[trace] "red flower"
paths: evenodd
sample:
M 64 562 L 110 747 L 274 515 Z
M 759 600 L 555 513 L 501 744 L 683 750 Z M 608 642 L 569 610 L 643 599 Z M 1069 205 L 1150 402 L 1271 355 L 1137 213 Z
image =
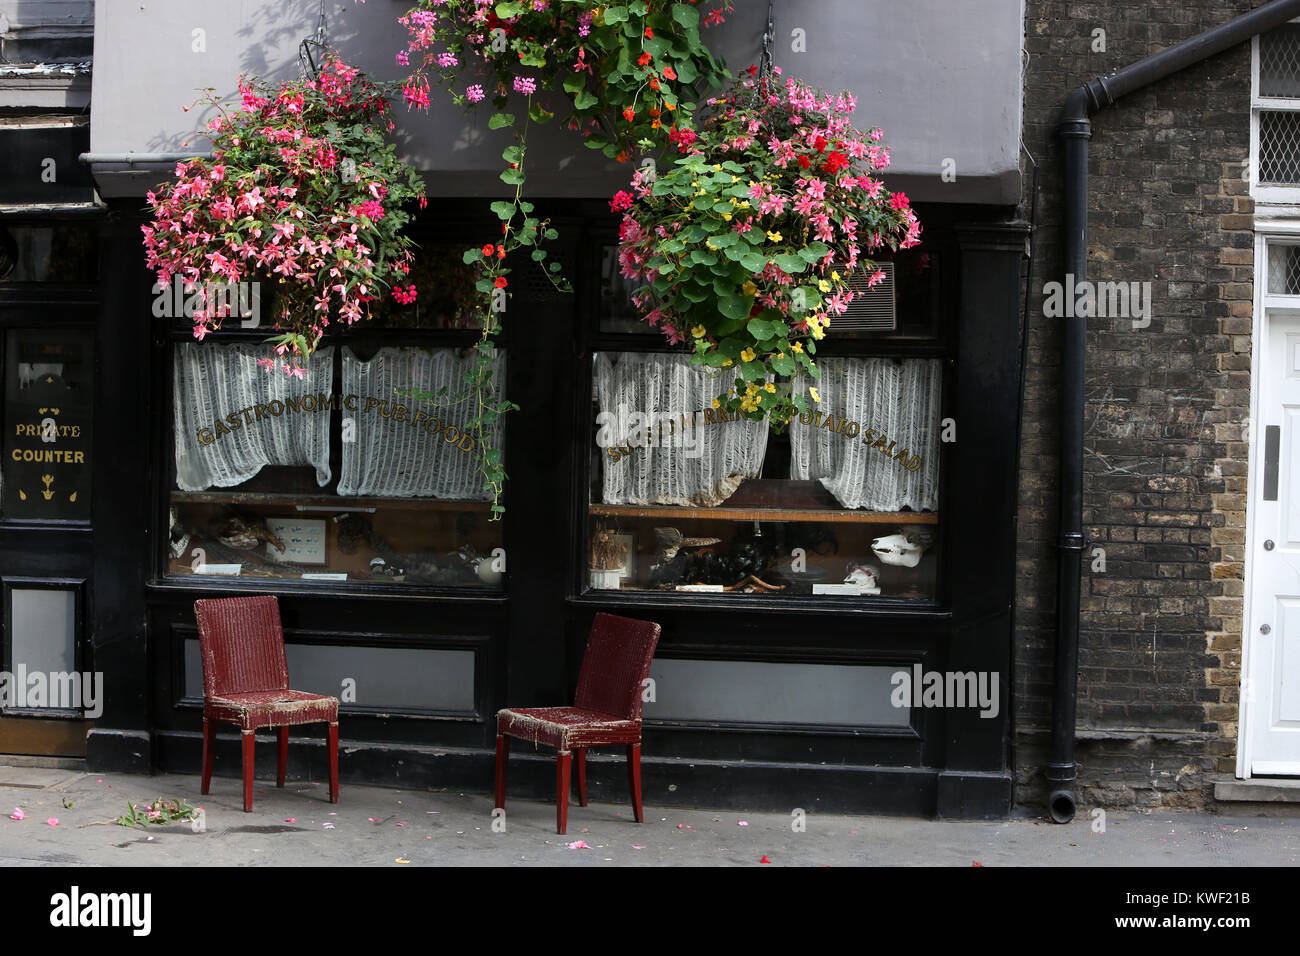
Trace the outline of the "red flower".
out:
M 673 80 L 677 79 L 677 74 L 670 65 L 663 70 L 664 79 Z
M 649 84 L 652 89 L 659 90 L 660 86 L 659 82 L 657 78 L 652 77 L 649 81 Z
M 815 138 L 813 145 L 818 152 L 824 152 L 828 144 L 826 139 L 820 135 Z
M 494 248 L 493 244 L 485 244 L 481 251 L 484 256 L 490 256 L 494 253 Z
M 506 251 L 504 246 L 498 246 L 496 252 L 497 257 L 503 259 L 506 255 Z
M 495 287 L 504 289 L 507 285 L 507 280 L 504 276 L 496 277 L 495 283 Z
M 631 193 L 624 190 L 617 191 L 610 203 L 611 211 L 619 211 L 628 209 L 632 206 L 634 199 Z
M 652 28 L 647 27 L 644 32 L 644 36 L 647 38 L 653 38 L 654 34 Z
M 625 120 L 629 123 L 633 121 L 635 116 L 635 112 L 633 108 L 629 107 L 624 109 L 623 114 Z
M 824 169 L 828 174 L 833 176 L 850 164 L 849 158 L 845 153 L 838 151 L 833 151 L 827 155 L 824 165 Z
M 808 157 L 804 155 L 799 155 L 798 160 L 800 168 L 807 169 L 811 167 L 811 162 Z
M 638 59 L 638 65 L 643 66 L 647 65 L 651 60 L 651 55 L 644 51 Z

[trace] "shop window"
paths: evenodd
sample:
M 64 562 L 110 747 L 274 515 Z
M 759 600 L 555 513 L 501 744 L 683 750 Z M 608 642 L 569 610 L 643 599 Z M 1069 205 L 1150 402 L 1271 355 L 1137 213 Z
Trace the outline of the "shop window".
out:
M 466 430 L 474 405 L 463 379 L 476 360 L 471 349 L 407 345 L 361 346 L 355 343 L 319 348 L 301 379 L 259 366 L 267 351 L 263 343 L 220 343 L 179 341 L 173 346 L 174 482 L 170 496 L 167 570 L 175 575 L 244 577 L 497 590 L 501 588 L 505 569 L 500 522 L 489 522 L 490 504 L 478 473 L 474 436 Z M 499 352 L 493 378 L 504 387 L 505 354 Z
M 888 599 L 936 600 L 938 583 L 943 361 L 938 255 L 934 252 L 900 254 L 889 263 L 890 284 L 849 321 L 833 326 L 818 354 L 820 401 L 781 431 L 713 407 L 713 400 L 729 386 L 734 375 L 690 364 L 690 353 L 662 350 L 659 337 L 647 338 L 628 297 L 633 290 L 612 279 L 612 246 L 603 248 L 598 342 L 592 361 L 592 423 L 583 588 L 593 594 L 619 591 L 814 596 L 835 600 Z
M 4 387 L 5 391 L 3 461 L 0 472 L 3 482 L 3 514 L 4 518 L 43 521 L 89 521 L 91 514 L 92 339 L 89 332 L 57 332 L 28 329 L 10 329 L 5 336 Z

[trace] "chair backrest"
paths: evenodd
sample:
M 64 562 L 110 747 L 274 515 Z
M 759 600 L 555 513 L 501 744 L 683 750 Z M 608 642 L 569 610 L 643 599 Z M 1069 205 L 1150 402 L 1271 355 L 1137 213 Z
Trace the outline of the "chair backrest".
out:
M 642 682 L 648 677 L 661 628 L 658 623 L 621 617 L 601 612 L 595 616 L 578 679 L 575 706 L 630 720 L 640 720 L 642 711 Z
M 195 602 L 195 615 L 198 624 L 205 697 L 245 692 L 289 689 L 286 655 L 277 598 L 273 596 L 248 597 L 199 600 Z

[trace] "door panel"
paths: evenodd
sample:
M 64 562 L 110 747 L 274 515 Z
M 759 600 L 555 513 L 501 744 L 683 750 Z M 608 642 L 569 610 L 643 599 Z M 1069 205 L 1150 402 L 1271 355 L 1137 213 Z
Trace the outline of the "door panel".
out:
M 1258 415 L 1263 442 L 1257 444 L 1251 484 L 1255 521 L 1252 541 L 1251 614 L 1245 637 L 1248 667 L 1244 686 L 1249 773 L 1300 775 L 1300 312 L 1269 311 L 1265 321 L 1267 331 L 1260 362 Z M 1270 431 L 1275 425 L 1280 431 L 1280 447 L 1274 456 Z

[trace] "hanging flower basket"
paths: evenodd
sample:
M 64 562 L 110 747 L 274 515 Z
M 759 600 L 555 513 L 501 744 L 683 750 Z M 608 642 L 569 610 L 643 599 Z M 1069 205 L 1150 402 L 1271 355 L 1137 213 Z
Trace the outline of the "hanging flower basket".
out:
M 730 92 L 707 102 L 709 112 L 696 133 L 677 137 L 678 160 L 656 177 L 637 171 L 630 191 L 617 192 L 610 207 L 623 213 L 619 252 L 623 275 L 650 283 L 635 295 L 646 321 L 674 343 L 688 342 L 693 349 L 692 363 L 721 369 L 719 395 L 712 404 L 781 426 L 806 407 L 804 395 L 790 391 L 796 376 L 820 377 L 812 356 L 835 316 L 844 313 L 854 296 L 848 281 L 855 270 L 864 270 L 870 287 L 885 278 L 868 257 L 879 248 L 906 249 L 920 242 L 920 225 L 904 194 L 886 190 L 877 175 L 890 161 L 878 128 L 863 134 L 849 120 L 857 102 L 851 94 L 828 95 L 798 80 L 759 76 L 752 66 Z
M 530 97 L 530 119 L 542 122 L 559 113 L 572 129 L 582 131 L 586 145 L 612 158 L 628 159 L 642 140 L 659 143 L 675 130 L 689 128 L 698 91 L 720 87 L 730 76 L 701 40 L 700 28 L 721 23 L 733 6 L 730 0 L 713 0 L 709 4 L 671 0 L 637 0 L 623 4 L 578 0 L 424 0 L 399 19 L 409 32 L 408 49 L 396 55 L 399 63 L 414 69 L 404 95 L 409 105 L 427 108 L 431 85 L 446 86 L 456 104 L 471 106 L 489 98 L 501 109 L 512 92 Z
M 214 158 L 189 160 L 176 166 L 177 180 L 147 194 L 154 221 L 143 228 L 148 264 L 166 291 L 178 276 L 187 298 L 184 310 L 199 340 L 222 325 L 248 297 L 227 291 L 247 283 L 275 292 L 274 347 L 279 358 L 262 361 L 301 378 L 307 360 L 332 320 L 351 324 L 368 316 L 370 306 L 388 289 L 399 303 L 414 301 L 417 289 L 408 280 L 411 241 L 400 233 L 410 217 L 402 205 L 415 198 L 425 205 L 422 182 L 384 137 L 393 127 L 384 90 L 335 56 L 328 57 L 316 78 L 271 87 L 241 78 L 242 110 L 230 112 L 216 99 L 206 99 L 219 113 L 209 124 Z

